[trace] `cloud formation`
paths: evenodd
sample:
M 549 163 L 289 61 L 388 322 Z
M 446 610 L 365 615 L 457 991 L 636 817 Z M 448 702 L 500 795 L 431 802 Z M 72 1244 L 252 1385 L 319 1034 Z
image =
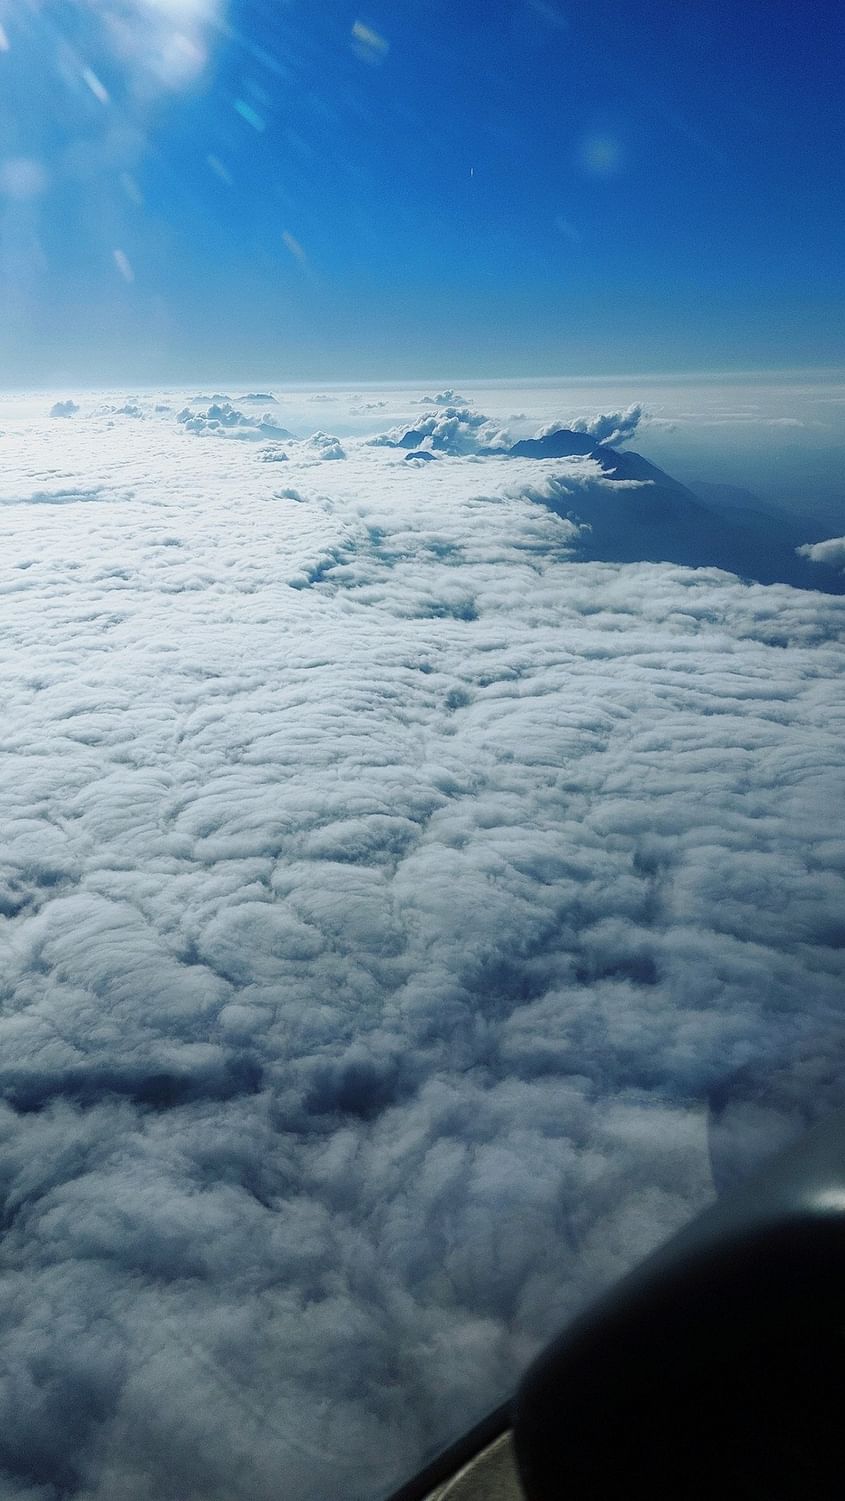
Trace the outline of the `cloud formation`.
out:
M 644 415 L 641 403 L 630 404 L 625 410 L 604 414 L 598 414 L 593 419 L 577 418 L 567 425 L 573 430 L 586 433 L 595 437 L 600 444 L 617 445 L 630 441 L 635 434 Z
M 505 449 L 511 441 L 509 433 L 497 422 L 467 407 L 446 406 L 429 416 L 393 428 L 371 440 L 372 446 L 431 449 L 458 456 L 474 453 L 487 449 Z
M 136 400 L 129 399 L 120 403 L 106 403 L 99 408 L 96 415 L 122 415 L 142 420 L 146 413 L 141 403 Z
M 276 1500 L 381 1494 L 506 1393 L 528 1357 L 559 1323 L 708 1199 L 707 1096 L 728 1071 L 824 1022 L 841 1007 L 843 855 L 829 812 L 842 804 L 843 599 L 669 564 L 573 562 L 579 531 L 548 499 L 613 484 L 594 459 L 532 460 L 478 452 L 477 426 L 458 414 L 454 431 L 470 452 L 407 465 L 401 450 L 344 439 L 345 464 L 318 468 L 309 443 L 290 445 L 284 487 L 250 444 L 186 443 L 173 419 L 31 427 L 7 476 L 0 628 L 6 754 L 1 760 L 3 1009 L 0 1013 L 0 1206 L 5 1234 L 0 1319 L 9 1382 L 0 1386 L 0 1468 L 9 1501 Z
M 267 412 L 257 417 L 245 414 L 235 407 L 226 398 L 215 398 L 205 410 L 194 411 L 192 407 L 185 407 L 179 413 L 177 419 L 189 432 L 202 436 L 212 436 L 254 440 L 267 438 L 290 439 L 294 435 L 276 422 L 274 414 Z
M 812 562 L 826 565 L 834 568 L 845 569 L 845 537 L 836 537 L 812 544 L 803 544 L 796 549 L 799 555 L 805 557 Z
M 432 396 L 427 394 L 414 402 L 415 405 L 454 406 L 467 406 L 466 398 L 458 394 L 451 388 L 447 388 Z

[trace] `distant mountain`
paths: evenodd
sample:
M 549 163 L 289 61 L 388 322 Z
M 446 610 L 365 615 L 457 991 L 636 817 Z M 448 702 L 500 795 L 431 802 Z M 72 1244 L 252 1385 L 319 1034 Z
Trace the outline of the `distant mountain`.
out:
M 762 514 L 771 509 L 771 505 L 753 492 L 744 487 L 718 482 L 695 480 L 689 482 L 687 488 L 700 499 L 716 508 L 729 507 L 737 512 L 746 511 Z
M 827 525 L 824 518 L 812 520 L 812 507 L 808 507 L 807 511 L 792 509 L 774 500 L 764 498 L 744 487 L 724 483 L 696 480 L 689 482 L 687 488 L 710 508 L 735 521 L 746 521 L 753 526 L 764 520 L 770 523 L 773 519 L 777 525 L 793 531 L 798 542 L 806 540 L 808 526 L 817 525 L 824 531 Z
M 514 457 L 545 459 L 584 456 L 594 458 L 610 481 L 647 481 L 641 489 L 597 483 L 559 501 L 548 501 L 553 509 L 590 525 L 578 543 L 578 555 L 586 559 L 620 562 L 667 561 L 694 567 L 715 566 L 762 583 L 784 582 L 799 587 L 845 594 L 845 579 L 795 554 L 798 544 L 821 539 L 808 534 L 808 524 L 767 506 L 754 495 L 737 487 L 697 482 L 695 488 L 685 486 L 634 451 L 612 449 L 584 433 L 561 429 L 540 438 L 519 441 L 507 451 Z

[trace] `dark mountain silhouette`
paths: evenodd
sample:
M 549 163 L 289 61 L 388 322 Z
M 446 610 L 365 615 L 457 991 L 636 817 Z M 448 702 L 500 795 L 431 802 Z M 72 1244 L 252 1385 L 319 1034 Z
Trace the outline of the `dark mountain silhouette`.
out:
M 579 558 L 617 562 L 666 561 L 694 567 L 715 566 L 762 583 L 784 582 L 799 587 L 845 594 L 845 578 L 829 569 L 822 569 L 796 554 L 798 544 L 821 539 L 807 534 L 809 524 L 767 507 L 752 494 L 729 486 L 697 484 L 697 494 L 634 451 L 612 449 L 584 433 L 561 429 L 539 438 L 519 441 L 507 451 L 514 457 L 546 459 L 588 455 L 600 465 L 609 484 L 599 483 L 547 502 L 558 513 L 589 524 L 590 531 L 582 534 L 576 547 Z M 645 481 L 639 489 L 614 483 L 627 480 Z
M 514 444 L 509 451 L 514 457 L 526 457 L 539 459 L 558 458 L 582 455 L 597 455 L 602 447 L 592 435 L 567 429 L 559 429 L 542 437 L 522 440 Z
M 407 449 L 415 450 L 421 442 L 430 437 L 432 447 L 445 451 L 449 448 L 449 439 L 435 433 L 431 435 L 425 426 L 409 429 L 397 439 L 391 446 Z

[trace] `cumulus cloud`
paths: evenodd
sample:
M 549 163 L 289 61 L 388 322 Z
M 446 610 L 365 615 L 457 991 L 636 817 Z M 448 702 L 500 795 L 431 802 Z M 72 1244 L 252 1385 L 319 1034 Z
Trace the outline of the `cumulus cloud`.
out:
M 845 569 L 845 537 L 836 537 L 812 544 L 803 544 L 796 549 L 797 553 L 813 563 L 820 563 L 834 568 Z
M 509 433 L 497 422 L 467 407 L 446 406 L 434 413 L 408 424 L 402 424 L 371 440 L 374 446 L 433 449 L 457 456 L 475 453 L 484 449 L 505 449 L 511 441 Z
M 336 460 L 345 458 L 346 454 L 337 437 L 325 433 L 320 430 L 311 435 L 307 442 L 308 447 L 317 451 L 322 459 Z
M 0 1388 L 2 1492 L 17 1501 L 277 1498 L 306 1501 L 387 1493 L 417 1462 L 506 1395 L 527 1358 L 568 1315 L 702 1205 L 712 1193 L 706 1100 L 726 1074 L 841 1008 L 844 849 L 829 816 L 842 802 L 842 598 L 668 564 L 573 562 L 578 526 L 548 502 L 613 483 L 595 460 L 538 461 L 477 452 L 408 465 L 394 448 L 344 440 L 346 464 L 318 468 L 308 442 L 290 446 L 286 487 L 242 444 L 185 443 L 175 423 L 115 424 L 99 417 L 45 441 L 43 420 L 21 437 L 4 520 L 0 636 L 6 754 L 1 762 L 0 1202 L 5 1237 L 0 1322 L 10 1382 Z M 31 501 L 46 488 L 69 498 L 59 511 Z
M 79 406 L 73 399 L 59 400 L 51 407 L 49 415 L 52 417 L 70 417 L 79 411 Z
M 191 407 L 185 407 L 179 412 L 177 420 L 188 431 L 197 435 L 235 438 L 243 440 L 258 440 L 273 437 L 279 439 L 291 439 L 293 435 L 277 423 L 273 414 L 268 412 L 258 417 L 245 414 L 231 404 L 227 399 L 213 400 L 205 410 L 196 411 Z
M 413 404 L 418 405 L 451 406 L 467 406 L 467 399 L 457 393 L 451 388 L 447 388 L 434 395 L 426 395 L 416 400 Z
M 107 403 L 98 408 L 97 415 L 122 415 L 141 420 L 145 415 L 144 410 L 139 402 L 132 400 L 128 400 L 121 403 Z M 154 410 L 170 410 L 166 405 L 160 406 L 156 405 Z
M 567 422 L 555 422 L 540 429 L 536 435 L 539 439 L 563 426 L 573 431 L 589 434 L 597 439 L 598 444 L 618 445 L 631 440 L 635 434 L 644 416 L 643 408 L 640 403 L 635 403 L 622 410 L 611 413 L 601 413 L 590 419 L 577 418 Z

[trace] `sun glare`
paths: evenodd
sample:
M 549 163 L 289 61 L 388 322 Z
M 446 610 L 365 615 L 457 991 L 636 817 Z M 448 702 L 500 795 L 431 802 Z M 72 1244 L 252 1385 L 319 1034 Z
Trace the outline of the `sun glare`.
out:
M 223 20 L 224 0 L 25 0 L 21 5 L 0 4 L 0 51 L 15 53 L 19 45 L 29 53 L 36 52 L 70 81 L 75 73 L 103 104 L 108 103 L 111 91 L 99 77 L 106 64 L 116 72 L 126 92 L 144 99 L 162 90 L 177 90 L 189 87 L 200 78 L 210 58 L 213 39 Z

